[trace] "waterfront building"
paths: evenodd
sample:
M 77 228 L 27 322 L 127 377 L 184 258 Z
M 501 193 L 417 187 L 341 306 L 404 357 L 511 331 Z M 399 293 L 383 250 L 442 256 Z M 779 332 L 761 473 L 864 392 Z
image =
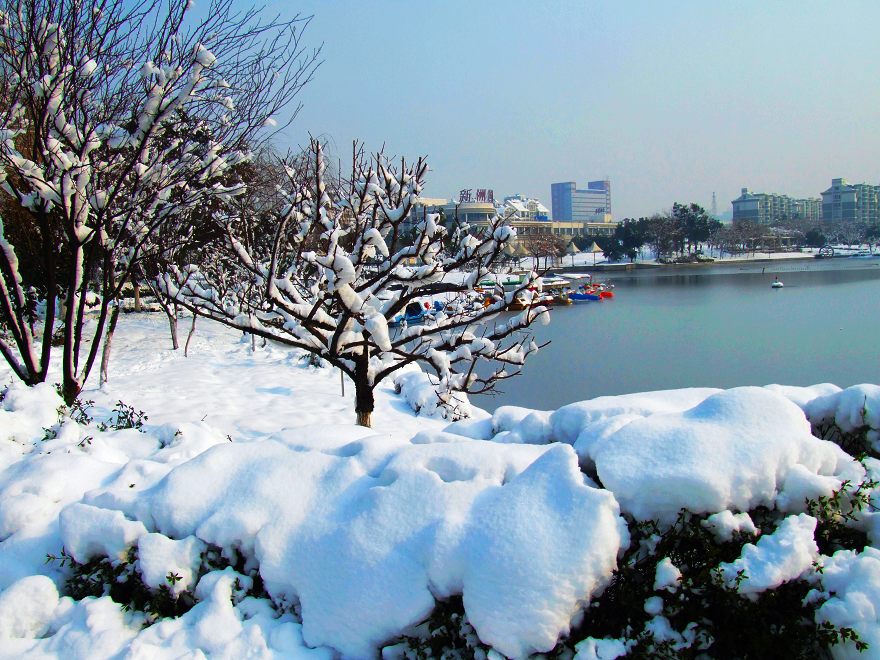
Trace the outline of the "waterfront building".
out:
M 874 224 L 880 222 L 880 186 L 868 184 L 848 184 L 844 178 L 834 178 L 830 188 L 821 193 L 822 197 L 822 222 L 841 222 Z
M 505 197 L 503 201 L 501 212 L 504 217 L 512 216 L 517 219 L 524 220 L 550 221 L 550 210 L 538 200 L 533 198 L 526 198 L 518 194 L 511 196 Z
M 817 198 L 793 198 L 783 194 L 769 193 L 751 193 L 748 188 L 742 188 L 740 197 L 732 201 L 734 223 L 746 221 L 767 225 L 783 221 L 819 221 L 821 212 L 821 201 Z
M 563 182 L 551 184 L 551 195 L 552 217 L 553 221 L 572 222 L 603 222 L 610 221 L 611 212 L 611 185 L 609 180 L 589 181 L 586 189 L 578 189 L 575 182 Z
M 460 190 L 457 199 L 433 198 L 422 197 L 414 204 L 409 216 L 409 223 L 413 226 L 428 213 L 440 213 L 448 227 L 457 219 L 459 223 L 467 223 L 476 232 L 487 229 L 491 218 L 497 215 L 508 219 L 517 232 L 518 239 L 522 240 L 537 235 L 555 235 L 567 238 L 594 236 L 612 236 L 618 223 L 614 222 L 610 213 L 601 212 L 589 214 L 587 220 L 573 221 L 558 221 L 550 218 L 550 210 L 537 199 L 514 195 L 506 197 L 501 203 L 496 202 L 493 189 L 468 188 Z

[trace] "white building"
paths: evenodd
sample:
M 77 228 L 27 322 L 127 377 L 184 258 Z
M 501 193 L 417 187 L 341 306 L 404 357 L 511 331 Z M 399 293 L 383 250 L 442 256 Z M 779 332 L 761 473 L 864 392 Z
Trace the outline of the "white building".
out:
M 518 194 L 511 196 L 505 197 L 500 210 L 500 214 L 504 217 L 512 217 L 518 220 L 525 220 L 546 221 L 550 221 L 550 210 L 538 200 L 533 198 L 525 198 Z

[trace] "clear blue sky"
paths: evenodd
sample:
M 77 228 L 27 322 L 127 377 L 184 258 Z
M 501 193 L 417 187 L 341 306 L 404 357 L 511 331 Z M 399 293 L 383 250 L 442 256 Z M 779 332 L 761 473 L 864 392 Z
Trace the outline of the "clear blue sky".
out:
M 308 133 L 330 137 L 344 156 L 355 138 L 399 156 L 428 156 L 431 169 L 425 194 L 450 198 L 461 188 L 494 188 L 497 197 L 518 192 L 549 202 L 551 182 L 611 177 L 615 217 L 646 215 L 681 201 L 709 205 L 715 190 L 720 212 L 728 211 L 740 188 L 815 197 L 838 175 L 854 182 L 880 183 L 880 1 L 642 1 L 602 0 L 585 2 L 312 0 L 270 5 L 270 10 L 315 15 L 305 39 L 309 45 L 323 44 L 323 64 L 301 96 L 304 108 L 284 137 L 291 145 L 302 144 Z

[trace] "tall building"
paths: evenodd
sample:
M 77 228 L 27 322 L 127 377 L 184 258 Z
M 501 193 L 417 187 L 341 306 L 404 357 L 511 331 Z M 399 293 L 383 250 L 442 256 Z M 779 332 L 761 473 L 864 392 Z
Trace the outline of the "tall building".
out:
M 753 193 L 746 188 L 742 188 L 740 197 L 732 201 L 734 222 L 748 221 L 760 224 L 769 225 L 781 221 L 816 221 L 820 219 L 821 203 L 818 198 L 810 198 L 796 199 L 783 194 L 767 193 Z
M 827 222 L 852 222 L 874 224 L 880 221 L 880 186 L 865 184 L 848 184 L 844 178 L 834 178 L 831 187 L 822 193 L 822 221 Z
M 551 195 L 552 217 L 554 221 L 573 222 L 610 222 L 611 210 L 611 186 L 609 180 L 589 181 L 586 189 L 578 189 L 575 182 L 564 182 L 551 184 Z

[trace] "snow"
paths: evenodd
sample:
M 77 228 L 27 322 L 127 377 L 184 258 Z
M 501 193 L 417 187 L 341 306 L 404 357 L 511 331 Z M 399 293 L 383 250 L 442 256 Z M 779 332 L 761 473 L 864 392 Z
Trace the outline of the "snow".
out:
M 818 549 L 813 535 L 818 521 L 814 518 L 803 513 L 796 516 L 787 516 L 772 534 L 764 535 L 754 544 L 749 543 L 744 546 L 740 557 L 733 562 L 720 564 L 721 573 L 728 586 L 736 587 L 739 592 L 746 595 L 755 594 L 777 587 L 783 583 L 796 579 L 811 569 L 813 563 L 818 557 Z
M 722 542 L 726 542 L 731 541 L 735 533 L 742 533 L 754 535 L 758 535 L 758 530 L 748 513 L 743 512 L 734 514 L 733 511 L 725 510 L 718 513 L 710 515 L 701 524 L 712 532 L 717 541 Z
M 676 591 L 682 577 L 681 571 L 674 565 L 669 557 L 664 557 L 657 565 L 655 577 L 655 581 L 653 587 L 655 591 L 664 590 L 672 592 Z
M 871 653 L 875 653 L 880 646 L 880 583 L 880 551 L 875 547 L 867 547 L 860 554 L 850 550 L 843 550 L 824 560 L 822 573 L 813 578 L 831 598 L 821 605 L 817 612 L 817 621 L 827 621 L 839 626 L 854 628 L 862 641 L 869 644 Z M 866 658 L 865 652 L 859 652 L 850 641 L 834 650 L 834 658 Z
M 509 657 L 521 657 L 529 652 L 551 650 L 561 632 L 567 632 L 570 619 L 576 612 L 574 605 L 599 591 L 609 579 L 619 548 L 628 546 L 628 536 L 612 494 L 586 485 L 569 448 L 557 445 L 532 464 L 521 476 L 490 495 L 473 522 L 474 530 L 464 577 L 464 602 L 470 618 L 482 639 Z
M 875 429 L 880 428 L 880 386 L 874 385 L 856 385 L 843 390 L 812 399 L 805 405 L 805 411 L 809 419 L 815 423 L 832 420 L 845 432 L 851 432 L 866 426 Z
M 784 487 L 787 474 L 799 464 L 814 474 L 844 478 L 861 475 L 860 466 L 835 445 L 815 438 L 800 409 L 779 395 L 762 388 L 744 387 L 713 394 L 690 409 L 631 418 L 618 428 L 606 426 L 606 433 L 593 440 L 582 449 L 595 465 L 599 481 L 615 494 L 623 509 L 639 519 L 657 518 L 671 523 L 683 507 L 697 513 L 716 513 L 725 509 L 746 510 L 761 505 L 771 506 Z
M 429 616 L 436 600 L 461 595 L 469 622 L 496 658 L 550 651 L 607 585 L 630 536 L 621 513 L 669 524 L 682 508 L 709 515 L 703 523 L 722 542 L 741 531 L 756 537 L 734 561 L 718 566 L 726 581 L 749 597 L 793 579 L 807 579 L 824 599 L 816 618 L 851 627 L 875 649 L 880 647 L 880 551 L 873 547 L 821 557 L 814 539 L 816 520 L 805 513 L 804 499 L 830 494 L 845 480 L 860 481 L 865 469 L 833 444 L 811 436 L 810 423 L 831 418 L 853 429 L 877 430 L 877 389 L 864 385 L 842 390 L 833 386 L 677 390 L 592 399 L 549 411 L 503 406 L 492 415 L 469 407 L 471 417 L 459 420 L 441 405 L 429 376 L 414 367 L 377 389 L 373 429 L 354 426 L 354 393 L 349 385 L 342 394 L 338 370 L 308 366 L 299 352 L 259 342 L 202 319 L 187 357 L 170 349 L 164 317 L 145 315 L 121 316 L 108 385 L 84 391 L 92 423 L 59 415 L 60 399 L 50 384 L 24 388 L 0 365 L 0 383 L 10 383 L 0 408 L 0 657 L 370 657 Z M 61 594 L 69 568 L 60 565 L 61 551 L 79 562 L 105 557 L 118 564 L 133 547 L 138 560 L 131 566 L 149 588 L 192 593 L 197 604 L 180 617 L 154 620 L 143 613 L 124 611 L 106 595 L 75 601 Z M 693 631 L 674 631 L 662 611 L 679 586 L 681 573 L 670 557 L 655 558 L 654 594 L 645 604 L 650 635 L 684 645 Z M 577 658 L 614 658 L 626 654 L 632 640 L 588 638 L 577 645 Z M 149 415 L 143 429 L 98 429 L 120 399 Z M 746 511 L 763 505 L 785 516 L 775 530 L 761 534 Z M 853 646 L 835 647 L 835 657 L 858 657 Z M 869 513 L 862 524 L 871 534 L 878 518 Z
M 626 655 L 627 651 L 627 646 L 622 640 L 614 639 L 602 639 L 588 638 L 576 645 L 577 653 L 574 660 L 611 660 Z
M 149 587 L 157 589 L 163 586 L 170 588 L 172 593 L 177 594 L 194 586 L 196 575 L 202 554 L 207 550 L 206 544 L 195 536 L 190 536 L 178 541 L 157 533 L 146 533 L 138 536 L 138 566 L 144 582 Z M 168 575 L 175 574 L 177 579 L 169 583 Z
M 48 629 L 59 600 L 59 596 L 55 583 L 47 577 L 40 575 L 33 575 L 21 579 L 0 594 L 0 640 L 14 638 L 38 638 L 43 636 Z
M 62 510 L 60 518 L 61 541 L 70 556 L 80 563 L 85 563 L 96 557 L 108 557 L 119 560 L 123 559 L 127 551 L 147 531 L 142 522 L 127 520 L 122 512 L 105 509 L 81 503 L 73 503 Z

